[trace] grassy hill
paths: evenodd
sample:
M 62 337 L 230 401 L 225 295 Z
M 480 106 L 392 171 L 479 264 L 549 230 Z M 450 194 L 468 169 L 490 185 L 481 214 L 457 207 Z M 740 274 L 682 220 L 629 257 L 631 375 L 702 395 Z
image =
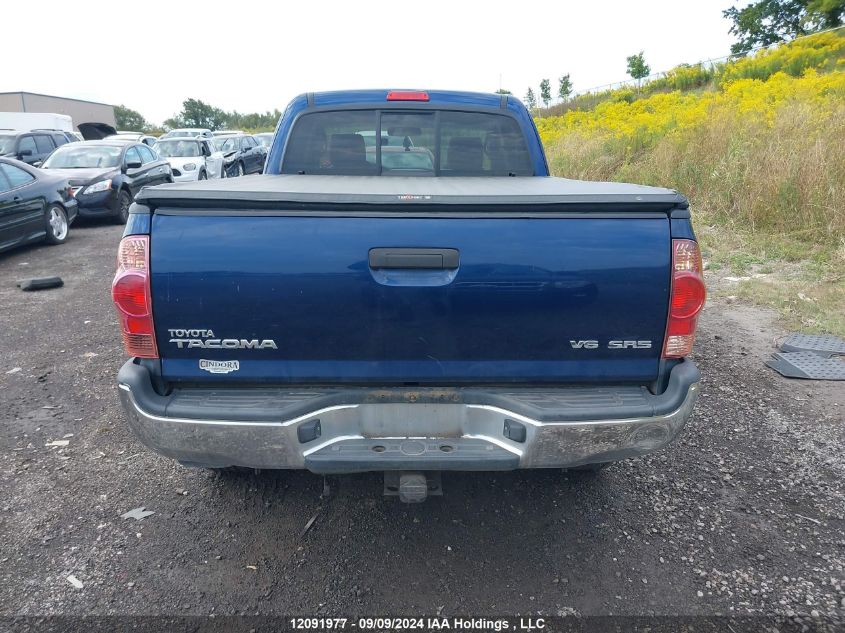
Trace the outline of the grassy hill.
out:
M 629 181 L 673 187 L 690 196 L 695 225 L 711 271 L 728 270 L 737 275 L 755 274 L 755 278 L 730 286 L 725 292 L 778 308 L 792 327 L 845 334 L 845 29 L 804 38 L 739 60 L 710 67 L 681 66 L 637 90 L 623 89 L 584 95 L 544 112 L 535 119 L 555 175 L 576 178 Z

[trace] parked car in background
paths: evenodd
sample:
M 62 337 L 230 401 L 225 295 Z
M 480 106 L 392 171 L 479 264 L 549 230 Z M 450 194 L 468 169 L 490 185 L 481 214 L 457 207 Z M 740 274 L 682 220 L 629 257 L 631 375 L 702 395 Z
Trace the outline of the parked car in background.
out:
M 261 173 L 267 153 L 266 149 L 251 135 L 233 135 L 215 138 L 215 144 L 224 156 L 224 169 L 227 176 L 242 176 L 246 174 Z
M 39 164 L 57 147 L 67 143 L 66 137 L 61 132 L 43 131 L 36 131 L 0 130 L 0 156 L 17 159 L 28 164 Z
M 116 129 L 108 123 L 98 122 L 86 122 L 80 123 L 77 126 L 84 140 L 102 140 L 117 133 Z
M 158 138 L 159 140 L 167 138 L 182 137 L 194 137 L 213 138 L 213 134 L 211 130 L 206 128 L 177 128 L 167 132 Z
M 173 181 L 169 164 L 147 145 L 116 140 L 100 140 L 69 144 L 59 148 L 41 165 L 44 170 L 62 175 L 68 179 L 79 206 L 79 216 L 110 217 L 117 223 L 124 224 L 128 218 L 129 208 L 141 187 Z
M 211 140 L 200 138 L 186 138 L 160 139 L 153 148 L 170 164 L 174 181 L 179 182 L 202 180 L 214 178 L 226 177 L 223 169 L 224 157 L 223 153 L 219 151 Z
M 50 244 L 60 244 L 66 240 L 70 225 L 77 216 L 78 207 L 67 178 L 62 175 L 49 173 L 13 159 L 0 158 L 0 251 L 36 241 L 45 240 Z
M 381 131 L 381 146 L 402 147 L 406 146 L 410 147 L 414 147 L 413 140 L 407 135 L 392 135 L 386 130 Z M 375 147 L 376 130 L 366 130 L 355 132 L 364 139 L 365 145 L 368 149 Z
M 263 147 L 268 151 L 272 143 L 274 137 L 274 133 L 260 133 L 252 135 L 259 143 Z
M 56 129 L 42 128 L 38 128 L 29 131 L 36 132 L 45 132 L 51 135 L 57 147 L 64 144 L 83 140 L 79 133 Z
M 243 130 L 217 130 L 212 133 L 215 138 L 225 136 L 241 135 L 246 134 Z
M 127 131 L 119 131 L 115 134 L 104 137 L 107 140 L 123 140 L 141 143 L 145 144 L 149 146 L 154 146 L 158 139 L 153 136 L 139 132 Z
M 386 145 L 381 148 L 381 161 L 383 169 L 396 170 L 404 172 L 433 172 L 435 165 L 434 156 L 430 149 L 423 147 L 410 147 L 406 148 Z M 366 147 L 366 160 L 375 166 L 377 154 L 375 147 Z

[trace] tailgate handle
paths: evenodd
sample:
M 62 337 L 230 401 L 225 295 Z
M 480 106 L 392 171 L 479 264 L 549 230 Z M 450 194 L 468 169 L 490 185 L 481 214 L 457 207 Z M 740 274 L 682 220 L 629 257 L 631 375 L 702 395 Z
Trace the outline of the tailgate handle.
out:
M 369 251 L 369 265 L 371 269 L 455 269 L 459 267 L 459 250 L 450 248 L 374 248 Z

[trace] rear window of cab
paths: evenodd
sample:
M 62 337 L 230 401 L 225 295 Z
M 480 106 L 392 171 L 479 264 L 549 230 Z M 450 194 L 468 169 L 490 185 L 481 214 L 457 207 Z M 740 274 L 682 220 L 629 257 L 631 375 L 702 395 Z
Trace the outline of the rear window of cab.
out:
M 285 150 L 281 168 L 282 174 L 343 175 L 495 176 L 533 176 L 534 172 L 525 139 L 517 121 L 508 115 L 479 112 L 404 109 L 400 110 L 340 110 L 304 114 L 295 123 Z

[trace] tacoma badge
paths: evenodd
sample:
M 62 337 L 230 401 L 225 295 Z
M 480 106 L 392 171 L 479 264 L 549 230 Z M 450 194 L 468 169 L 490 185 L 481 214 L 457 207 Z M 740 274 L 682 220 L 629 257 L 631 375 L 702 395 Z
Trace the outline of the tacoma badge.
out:
M 187 348 L 214 349 L 279 349 L 273 339 L 236 339 L 232 338 L 226 339 L 216 338 L 214 332 L 209 329 L 167 329 L 172 338 L 168 342 L 176 344 L 179 349 Z

